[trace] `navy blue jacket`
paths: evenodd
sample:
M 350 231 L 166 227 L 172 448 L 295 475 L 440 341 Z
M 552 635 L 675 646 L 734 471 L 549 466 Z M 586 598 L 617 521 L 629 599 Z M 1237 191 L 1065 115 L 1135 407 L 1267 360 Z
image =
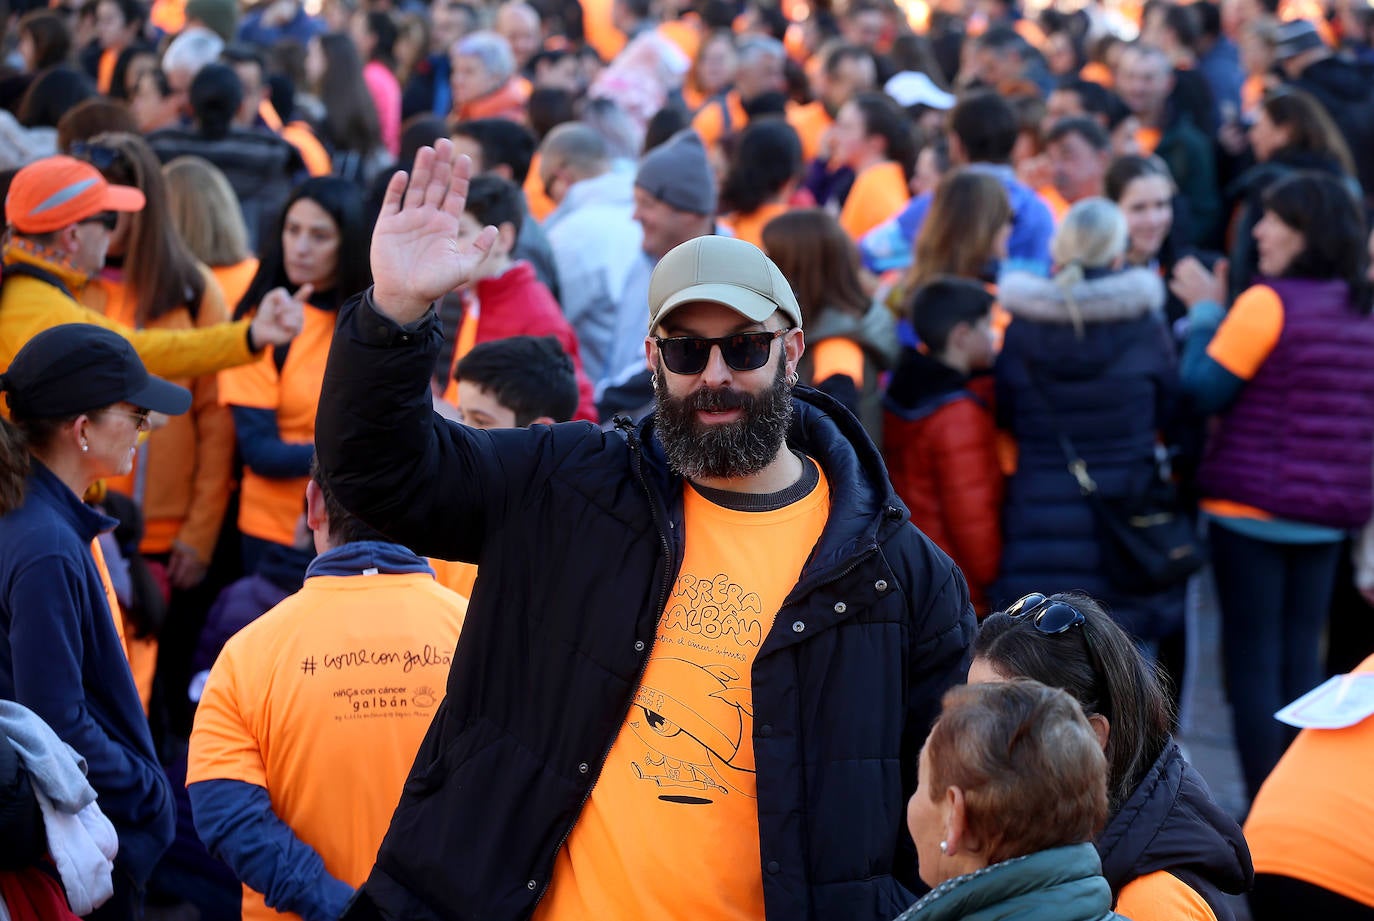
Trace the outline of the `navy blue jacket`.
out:
M 403 330 L 358 300 L 342 311 L 317 415 L 317 451 L 330 485 L 344 506 L 393 539 L 425 555 L 481 564 L 442 705 L 419 752 L 372 874 L 346 918 L 527 919 L 548 886 L 556 854 L 577 819 L 629 709 L 682 557 L 682 481 L 669 471 L 651 420 L 608 433 L 582 423 L 482 432 L 446 422 L 433 414 L 428 378 L 442 334 L 432 313 L 413 330 Z M 752 665 L 754 736 L 763 888 L 768 919 L 886 921 L 906 909 L 919 882 L 903 815 L 916 778 L 917 756 L 946 688 L 964 677 L 974 621 L 963 577 L 947 557 L 914 528 L 889 485 L 880 456 L 855 418 L 824 395 L 800 388 L 789 443 L 816 459 L 828 476 L 832 504 L 826 527 Z
M 1104 574 L 1094 513 L 1069 468 L 1057 434 L 1062 430 L 1082 457 L 1102 496 L 1125 497 L 1142 493 L 1153 474 L 1155 439 L 1171 414 L 1178 388 L 1172 343 L 1160 313 L 1164 298 L 1160 277 L 1148 269 L 1132 269 L 1079 283 L 1071 289 L 1082 324 L 1081 338 L 1059 284 L 1017 272 L 1006 275 L 999 286 L 1000 303 L 1013 315 L 996 368 L 998 422 L 1014 435 L 1018 450 L 1017 470 L 1009 480 L 1003 514 L 1003 546 L 1000 575 L 990 600 L 999 608 L 1030 592 L 1082 591 L 1105 602 L 1115 620 L 1135 636 L 1168 636 L 1182 621 L 1181 589 L 1152 596 L 1131 596 L 1117 590 Z
M 28 706 L 87 761 L 89 781 L 98 793 L 100 808 L 118 830 L 119 850 L 117 862 L 139 885 L 146 880 L 174 834 L 174 811 L 170 786 L 158 763 L 150 732 L 89 546 L 97 535 L 117 523 L 86 505 L 64 484 L 35 458 L 24 504 L 0 519 L 0 696 Z
M 1115 895 L 1132 880 L 1160 871 L 1167 871 L 1204 897 L 1219 921 L 1232 921 L 1234 914 L 1223 894 L 1240 895 L 1251 890 L 1254 874 L 1250 853 L 1240 826 L 1214 802 L 1205 781 L 1183 756 L 1177 745 L 1170 741 L 1130 797 L 1110 820 L 1096 842 L 1105 875 Z

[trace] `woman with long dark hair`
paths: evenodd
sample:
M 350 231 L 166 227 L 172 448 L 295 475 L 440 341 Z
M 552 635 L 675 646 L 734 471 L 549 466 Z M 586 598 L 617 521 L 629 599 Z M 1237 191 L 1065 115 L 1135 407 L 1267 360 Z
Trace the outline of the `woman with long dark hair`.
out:
M 1159 673 L 1142 655 L 1136 644 L 1093 599 L 1081 594 L 1045 595 L 1033 593 L 985 619 L 974 642 L 969 684 L 1028 679 L 1066 691 L 1080 703 L 1106 755 L 1109 816 L 1095 843 L 1119 913 L 1138 921 L 1167 921 L 1206 917 L 1229 921 L 1234 917 L 1227 896 L 1246 892 L 1254 875 L 1244 837 L 1235 821 L 1213 801 L 1205 783 L 1171 738 L 1172 710 Z
M 232 408 L 240 453 L 245 465 L 238 523 L 244 538 L 245 567 L 251 572 L 269 544 L 290 558 L 313 451 L 315 409 L 339 306 L 371 285 L 368 251 L 370 235 L 360 191 L 351 183 L 333 176 L 308 180 L 292 192 L 275 233 L 265 242 L 258 272 L 239 305 L 238 314 L 247 313 L 270 292 L 284 287 L 306 306 L 303 332 L 287 347 L 272 349 L 255 364 L 220 375 L 221 399 Z M 314 550 L 295 552 L 294 561 L 302 573 Z
M 1254 229 L 1259 278 L 1225 310 L 1225 279 L 1221 269 L 1209 273 L 1193 260 L 1184 260 L 1175 271 L 1172 289 L 1189 307 L 1190 328 L 1181 366 L 1183 385 L 1199 410 L 1217 417 L 1198 475 L 1202 511 L 1207 513 L 1222 624 L 1222 652 L 1243 774 L 1252 798 L 1295 734 L 1272 717 L 1279 708 L 1318 685 L 1323 677 L 1319 649 L 1330 604 L 1340 549 L 1347 532 L 1364 526 L 1374 505 L 1369 472 L 1374 456 L 1374 330 L 1363 210 L 1345 182 L 1327 174 L 1301 171 L 1272 186 L 1263 196 L 1264 212 Z
M 1260 273 L 1253 229 L 1264 214 L 1264 193 L 1278 181 L 1300 170 L 1318 171 L 1339 179 L 1358 197 L 1362 196 L 1353 158 L 1344 137 L 1322 103 L 1305 91 L 1294 88 L 1282 88 L 1266 94 L 1247 135 L 1255 163 L 1235 180 L 1227 190 L 1228 199 L 1235 203 L 1236 214 L 1230 252 L 1229 297 L 1234 298 L 1247 288 Z
M 137 550 L 150 565 L 163 571 L 173 593 L 167 599 L 179 615 L 168 619 L 156 656 L 172 708 L 179 711 L 189 676 L 189 663 L 205 610 L 182 594 L 195 588 L 206 578 L 232 491 L 234 444 L 233 421 L 227 408 L 220 403 L 216 373 L 176 380 L 194 394 L 191 410 L 157 428 L 141 446 L 129 474 L 109 480 L 106 487 L 129 497 L 142 514 L 144 533 Z M 83 302 L 111 318 L 137 329 L 197 329 L 227 322 L 230 314 L 221 289 L 208 268 L 193 256 L 171 219 L 168 189 L 158 160 L 140 135 L 107 132 L 75 147 L 74 153 L 91 161 L 110 182 L 139 188 L 147 201 L 143 210 L 125 215 L 111 238 L 105 271 L 80 294 Z M 152 691 L 153 661 L 131 661 L 145 698 Z
M 876 439 L 880 437 L 882 413 L 879 376 L 895 362 L 898 346 L 893 318 L 884 305 L 867 297 L 860 280 L 858 251 L 832 215 L 821 209 L 801 209 L 780 215 L 763 227 L 762 248 L 780 269 L 796 295 L 808 337 L 808 348 L 797 369 L 802 382 L 832 394 L 856 414 Z
M 363 65 L 351 39 L 345 34 L 333 33 L 312 38 L 308 44 L 305 66 L 309 89 L 323 104 L 325 112 L 320 134 L 330 149 L 335 175 L 350 181 L 365 190 L 376 175 L 390 164 L 391 158 L 383 141 L 378 113 L 363 76 Z
M 729 166 L 721 186 L 720 210 L 736 237 L 761 247 L 763 229 L 772 219 L 788 211 L 790 198 L 800 180 L 803 166 L 800 141 L 795 130 L 783 118 L 769 117 L 752 121 L 733 141 Z

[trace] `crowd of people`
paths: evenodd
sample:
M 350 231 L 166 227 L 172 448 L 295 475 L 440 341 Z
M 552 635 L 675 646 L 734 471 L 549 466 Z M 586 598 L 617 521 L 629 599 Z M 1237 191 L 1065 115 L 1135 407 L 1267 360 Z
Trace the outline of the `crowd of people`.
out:
M 1298 731 L 1274 714 L 1327 680 L 1374 670 L 1374 11 L 1351 0 L 1095 0 L 1089 4 L 996 0 L 274 0 L 9 0 L 0 51 L 0 186 L 6 221 L 0 289 L 0 702 L 0 908 L 14 918 L 537 918 L 1189 919 L 1374 918 L 1373 801 L 1360 769 L 1374 744 L 1370 720 Z M 1213 584 L 1244 803 L 1236 815 L 1220 807 L 1176 738 L 1197 671 L 1197 609 Z

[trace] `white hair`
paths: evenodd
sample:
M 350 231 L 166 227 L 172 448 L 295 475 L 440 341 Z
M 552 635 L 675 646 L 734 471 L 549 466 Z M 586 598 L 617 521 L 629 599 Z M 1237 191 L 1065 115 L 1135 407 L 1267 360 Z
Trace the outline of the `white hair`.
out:
M 472 33 L 460 39 L 454 45 L 452 51 L 454 57 L 471 57 L 480 61 L 484 69 L 498 85 L 503 84 L 515 74 L 516 62 L 509 43 L 505 37 L 493 31 L 481 30 Z
M 226 43 L 217 33 L 201 27 L 192 27 L 183 31 L 169 43 L 163 55 L 161 64 L 162 70 L 166 73 L 185 71 L 192 77 L 199 73 L 205 66 L 218 60 L 224 49 Z

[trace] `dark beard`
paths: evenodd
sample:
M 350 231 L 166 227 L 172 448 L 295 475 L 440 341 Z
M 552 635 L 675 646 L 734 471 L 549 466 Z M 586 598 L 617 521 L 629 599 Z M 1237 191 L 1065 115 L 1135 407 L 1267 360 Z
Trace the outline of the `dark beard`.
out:
M 780 354 L 774 381 L 769 389 L 758 395 L 731 389 L 700 389 L 682 399 L 669 395 L 661 360 L 653 375 L 656 404 L 655 424 L 670 467 L 689 481 L 710 478 L 737 478 L 758 473 L 775 459 L 785 439 L 793 414 L 791 387 L 787 381 L 785 354 Z M 742 417 L 730 423 L 704 424 L 697 419 L 698 411 L 717 411 L 743 409 Z

